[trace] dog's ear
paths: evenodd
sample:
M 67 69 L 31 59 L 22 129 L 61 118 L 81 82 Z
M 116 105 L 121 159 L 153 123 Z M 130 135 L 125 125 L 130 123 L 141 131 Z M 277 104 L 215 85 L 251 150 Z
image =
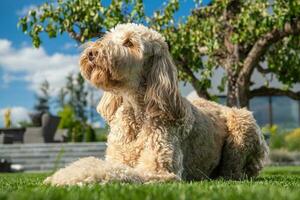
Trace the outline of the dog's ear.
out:
M 122 97 L 115 95 L 109 92 L 104 92 L 104 93 L 97 107 L 97 112 L 108 122 L 110 122 L 112 120 L 113 116 L 118 108 L 122 103 Z
M 179 93 L 177 77 L 177 70 L 167 49 L 165 49 L 158 53 L 154 54 L 154 56 L 150 58 L 146 70 L 147 74 L 145 74 L 146 80 L 146 91 L 145 96 L 146 110 L 152 117 L 159 116 L 167 114 L 168 118 L 173 119 L 179 117 L 181 106 L 181 99 Z

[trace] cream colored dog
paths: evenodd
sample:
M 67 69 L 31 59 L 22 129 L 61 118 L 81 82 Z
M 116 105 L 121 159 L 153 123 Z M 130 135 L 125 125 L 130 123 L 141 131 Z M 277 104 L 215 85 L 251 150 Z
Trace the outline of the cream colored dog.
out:
M 157 32 L 142 25 L 130 24 L 121 24 L 112 29 L 100 40 L 88 44 L 80 59 L 81 74 L 95 86 L 105 91 L 97 109 L 110 126 L 111 130 L 108 136 L 107 148 L 105 160 L 101 160 L 93 157 L 83 158 L 60 170 L 44 181 L 53 185 L 70 185 L 112 181 L 135 182 L 142 183 L 156 181 L 188 180 L 199 180 L 212 178 L 241 179 L 256 176 L 262 168 L 268 149 L 259 128 L 250 112 L 245 109 L 229 108 L 200 98 L 192 102 L 188 101 L 179 94 L 176 68 L 169 53 L 167 44 L 162 36 Z

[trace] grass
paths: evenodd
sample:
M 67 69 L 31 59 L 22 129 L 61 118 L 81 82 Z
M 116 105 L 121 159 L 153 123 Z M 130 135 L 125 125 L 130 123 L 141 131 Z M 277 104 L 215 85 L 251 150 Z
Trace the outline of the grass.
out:
M 261 199 L 265 200 L 272 199 L 300 199 L 300 167 L 267 167 L 258 178 L 247 181 L 231 181 L 217 180 L 188 183 L 183 183 L 149 184 L 144 185 L 132 184 L 124 184 L 116 183 L 104 185 L 93 185 L 82 187 L 68 187 L 60 188 L 41 185 L 42 181 L 48 174 L 0 174 L 0 200 L 23 200 L 27 199 L 34 200 L 42 199 L 87 200 L 125 199 L 132 200 L 137 200 L 144 199 L 151 200 L 188 199 L 186 200 L 195 199 L 235 199 L 239 200 L 244 199 Z

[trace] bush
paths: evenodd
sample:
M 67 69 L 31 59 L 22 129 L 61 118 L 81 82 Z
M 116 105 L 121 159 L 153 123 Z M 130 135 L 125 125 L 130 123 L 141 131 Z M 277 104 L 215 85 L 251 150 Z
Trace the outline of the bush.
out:
M 62 110 L 58 112 L 58 116 L 61 117 L 61 118 L 58 128 L 63 129 L 71 129 L 74 125 L 75 127 L 75 121 L 76 121 L 75 117 L 75 113 L 74 109 L 70 106 L 64 106 Z
M 76 117 L 74 109 L 70 106 L 66 105 L 68 106 L 64 106 L 63 110 L 61 110 L 58 114 L 61 118 L 60 125 L 59 123 L 59 128 L 68 130 L 68 140 L 74 142 L 84 142 L 82 141 L 88 142 L 92 142 L 96 140 L 95 132 L 91 126 L 89 125 L 84 121 L 79 121 Z
M 270 135 L 269 146 L 272 149 L 280 149 L 285 147 L 285 138 L 284 140 L 285 135 L 279 128 L 277 125 L 274 125 L 270 126 L 268 125 L 262 128 L 262 133 L 263 131 L 264 135 L 268 134 Z
M 278 127 L 277 125 L 272 125 L 274 126 L 266 126 L 262 128 L 262 132 L 265 134 L 269 134 L 270 135 L 269 146 L 272 149 L 285 149 L 289 151 L 300 151 L 300 128 L 294 129 L 293 131 L 289 132 L 285 132 Z
M 104 127 L 95 129 L 96 133 L 96 140 L 99 142 L 106 142 L 107 140 L 107 136 L 109 132 L 109 126 L 106 124 Z
M 72 126 L 70 130 L 71 134 L 71 141 L 74 142 L 81 142 L 83 141 L 83 137 L 84 129 L 81 123 L 82 122 L 76 121 L 75 120 L 73 127 Z
M 287 134 L 286 135 L 284 139 L 285 139 L 287 149 L 291 151 L 299 151 L 300 149 L 300 128 L 296 128 L 298 129 L 295 129 L 289 133 Z
M 87 142 L 92 142 L 96 141 L 96 137 L 95 130 L 89 125 L 87 125 L 86 128 L 84 137 L 84 141 Z

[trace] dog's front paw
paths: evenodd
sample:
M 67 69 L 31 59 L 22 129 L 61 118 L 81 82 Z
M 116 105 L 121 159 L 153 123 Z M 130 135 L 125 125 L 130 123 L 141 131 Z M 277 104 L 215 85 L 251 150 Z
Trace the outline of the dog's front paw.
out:
M 53 186 L 64 186 L 77 185 L 81 186 L 86 184 L 100 182 L 105 179 L 105 172 L 104 161 L 101 160 L 93 157 L 88 157 L 79 160 L 64 168 L 59 170 L 53 174 L 53 175 L 46 178 L 43 183 L 45 184 L 49 184 Z
M 50 176 L 46 178 L 43 182 L 43 184 L 51 184 L 52 178 L 52 176 Z

